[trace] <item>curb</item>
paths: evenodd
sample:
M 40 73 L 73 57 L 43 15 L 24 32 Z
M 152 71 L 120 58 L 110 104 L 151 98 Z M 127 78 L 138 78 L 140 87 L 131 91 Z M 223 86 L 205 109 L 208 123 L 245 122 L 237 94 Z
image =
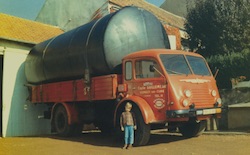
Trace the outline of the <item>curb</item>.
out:
M 249 135 L 250 137 L 250 132 L 248 131 L 249 132 L 245 131 L 204 131 L 203 134 L 206 135 Z

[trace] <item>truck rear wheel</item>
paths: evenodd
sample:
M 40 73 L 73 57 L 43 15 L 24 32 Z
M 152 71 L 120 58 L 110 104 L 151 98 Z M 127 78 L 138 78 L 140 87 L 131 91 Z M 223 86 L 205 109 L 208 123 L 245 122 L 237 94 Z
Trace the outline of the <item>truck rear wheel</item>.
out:
M 53 121 L 55 129 L 57 134 L 61 136 L 69 136 L 71 135 L 73 130 L 74 130 L 73 126 L 68 124 L 68 115 L 66 110 L 64 106 L 60 106 L 56 108 L 54 115 Z
M 189 138 L 194 137 L 196 137 L 202 134 L 206 127 L 206 120 L 201 121 L 199 122 L 195 122 L 197 121 L 194 120 L 190 121 L 186 123 L 179 127 L 179 129 L 182 135 Z

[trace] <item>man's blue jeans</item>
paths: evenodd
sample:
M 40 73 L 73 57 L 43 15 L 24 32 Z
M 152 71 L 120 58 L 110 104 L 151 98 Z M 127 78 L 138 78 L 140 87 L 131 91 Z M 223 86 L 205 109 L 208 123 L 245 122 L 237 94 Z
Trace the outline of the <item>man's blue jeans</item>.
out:
M 133 126 L 128 126 L 127 124 L 124 128 L 125 136 L 124 135 L 125 144 L 133 144 L 134 142 L 134 130 Z

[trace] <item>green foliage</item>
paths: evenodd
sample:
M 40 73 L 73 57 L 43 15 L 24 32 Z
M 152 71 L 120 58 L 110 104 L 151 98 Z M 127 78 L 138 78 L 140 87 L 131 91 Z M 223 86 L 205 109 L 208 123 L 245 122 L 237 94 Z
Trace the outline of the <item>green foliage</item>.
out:
M 189 45 L 191 50 L 195 50 L 202 55 L 207 58 L 209 64 L 212 69 L 217 68 L 220 70 L 217 79 L 217 83 L 220 88 L 231 88 L 231 78 L 237 78 L 243 76 L 250 80 L 250 20 L 250 0 L 196 0 L 194 8 L 188 8 L 188 12 L 185 25 L 186 30 L 189 35 Z
M 217 54 L 224 54 L 234 52 L 238 52 L 250 47 L 250 4 L 249 0 L 200 0 L 195 2 L 195 8 L 188 8 L 188 12 L 185 25 L 186 30 L 189 35 L 189 45 L 192 50 L 196 50 L 205 57 Z
M 217 78 L 217 83 L 219 88 L 231 88 L 231 79 L 233 78 L 237 78 L 241 76 L 247 77 L 246 78 L 246 80 L 250 80 L 250 49 L 244 49 L 243 51 L 239 52 L 234 52 L 223 54 L 216 55 L 208 57 L 207 60 L 209 65 L 213 71 L 213 72 L 217 69 L 219 69 L 219 72 Z

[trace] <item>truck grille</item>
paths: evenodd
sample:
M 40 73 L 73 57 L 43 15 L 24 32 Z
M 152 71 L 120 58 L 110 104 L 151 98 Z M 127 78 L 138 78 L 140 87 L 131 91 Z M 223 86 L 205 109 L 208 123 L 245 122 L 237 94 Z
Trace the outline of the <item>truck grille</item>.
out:
M 197 106 L 195 107 L 199 107 L 210 106 L 208 105 L 212 106 L 214 103 L 214 99 L 210 93 L 208 87 L 205 87 L 204 86 L 200 87 L 194 88 L 190 91 L 192 91 L 192 97 L 193 95 L 191 102 L 192 103 L 193 103 Z

